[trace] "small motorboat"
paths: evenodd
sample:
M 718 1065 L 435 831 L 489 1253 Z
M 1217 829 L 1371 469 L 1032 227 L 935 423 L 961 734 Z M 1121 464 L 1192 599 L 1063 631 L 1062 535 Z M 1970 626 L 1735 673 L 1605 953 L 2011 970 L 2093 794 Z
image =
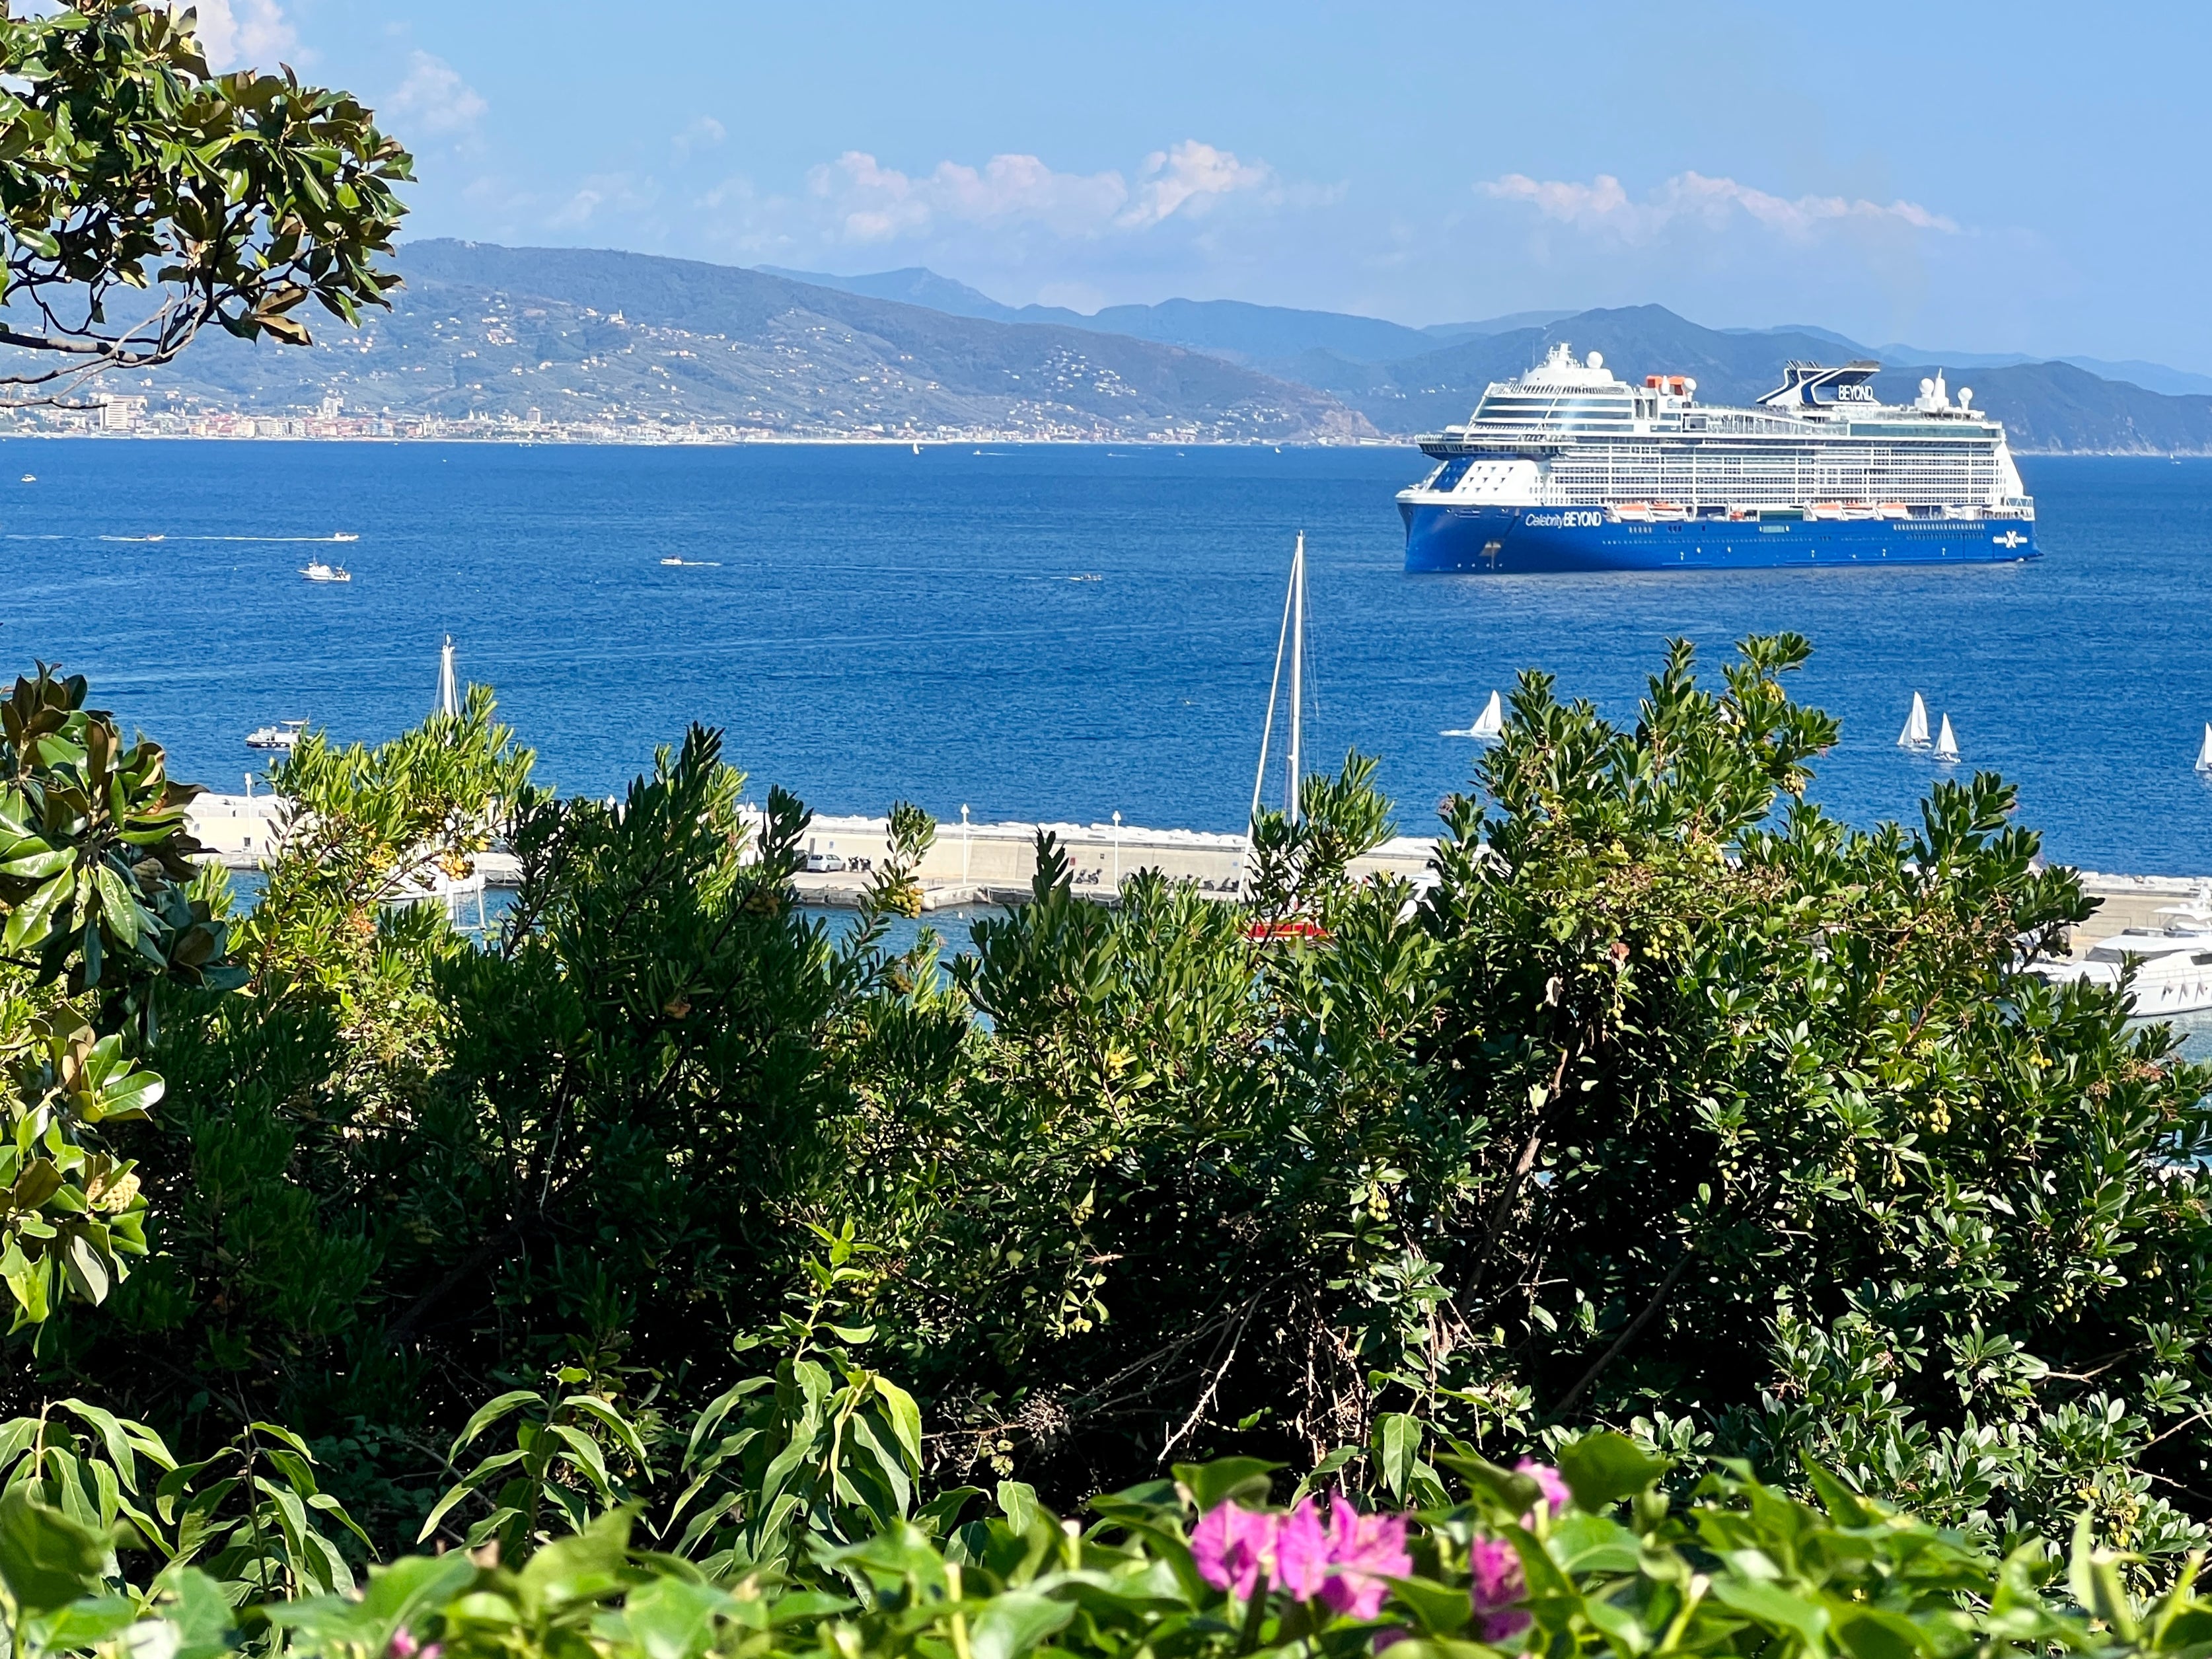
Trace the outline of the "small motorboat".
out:
M 357 532 L 334 532 L 331 539 L 336 543 L 352 543 L 360 540 Z
M 295 748 L 307 724 L 303 719 L 263 726 L 249 733 L 245 741 L 249 748 L 289 752 Z
M 301 569 L 300 574 L 311 582 L 325 583 L 349 583 L 353 578 L 343 566 L 334 566 L 317 559 Z
M 27 483 L 37 482 L 36 474 L 27 473 L 21 475 L 21 482 Z

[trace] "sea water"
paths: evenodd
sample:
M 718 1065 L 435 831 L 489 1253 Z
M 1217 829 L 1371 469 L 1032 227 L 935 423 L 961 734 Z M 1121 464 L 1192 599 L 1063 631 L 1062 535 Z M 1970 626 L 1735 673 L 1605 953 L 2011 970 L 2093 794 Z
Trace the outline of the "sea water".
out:
M 465 678 L 489 683 L 544 779 L 568 791 L 614 791 L 695 720 L 720 728 L 755 799 L 779 782 L 825 812 L 877 812 L 908 798 L 949 820 L 1050 819 L 1235 830 L 1249 803 L 1293 536 L 1303 529 L 1310 550 L 1308 757 L 1320 765 L 1354 746 L 1376 756 L 1406 831 L 1427 832 L 1439 797 L 1468 782 L 1474 746 L 1446 736 L 1528 666 L 1626 720 L 1669 635 L 1692 638 L 1714 677 L 1739 635 L 1794 628 L 1817 647 L 1797 691 L 1843 719 L 1843 740 L 1820 763 L 1814 795 L 1854 823 L 1906 817 L 1942 769 L 1894 744 L 1914 690 L 1957 730 L 1963 763 L 2013 779 L 2051 855 L 2104 871 L 2212 874 L 2212 793 L 2191 769 L 2212 699 L 2207 572 L 2212 569 L 2212 464 L 2150 459 L 2027 459 L 2045 558 L 2023 566 L 1537 577 L 1407 577 L 1393 491 L 1422 470 L 1414 451 L 1004 446 L 656 447 L 17 439 L 0 442 L 0 667 L 55 659 L 92 678 L 99 702 L 169 745 L 177 773 L 231 790 L 264 758 L 242 745 L 255 726 L 307 717 L 343 741 L 386 738 L 428 711 L 447 634 Z M 309 584 L 298 571 L 315 557 L 348 567 L 349 584 Z

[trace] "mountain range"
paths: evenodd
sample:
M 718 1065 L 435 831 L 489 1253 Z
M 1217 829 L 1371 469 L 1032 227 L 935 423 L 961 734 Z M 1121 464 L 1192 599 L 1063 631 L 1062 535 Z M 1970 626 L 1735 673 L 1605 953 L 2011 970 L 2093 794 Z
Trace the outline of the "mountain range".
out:
M 1954 387 L 1969 369 L 1978 405 L 2002 417 L 2021 450 L 2212 453 L 2212 381 L 2160 366 L 1868 348 L 1815 325 L 1753 330 L 1705 328 L 1657 306 L 1529 314 L 1416 329 L 1376 318 L 1218 301 L 1109 307 L 1091 315 L 1054 307 L 1011 307 L 921 267 L 857 277 L 716 264 L 603 250 L 520 248 L 439 239 L 403 246 L 396 305 L 354 333 L 327 323 L 309 350 L 209 335 L 167 370 L 108 387 L 173 407 L 289 412 L 337 397 L 349 411 L 580 423 L 702 424 L 768 436 L 1305 442 L 1401 437 L 1463 419 L 1489 382 L 1525 370 L 1558 341 L 1601 352 L 1621 374 L 1691 374 L 1708 401 L 1744 402 L 1774 386 L 1787 360 L 1880 356 L 1880 394 L 1902 401 L 1941 367 Z

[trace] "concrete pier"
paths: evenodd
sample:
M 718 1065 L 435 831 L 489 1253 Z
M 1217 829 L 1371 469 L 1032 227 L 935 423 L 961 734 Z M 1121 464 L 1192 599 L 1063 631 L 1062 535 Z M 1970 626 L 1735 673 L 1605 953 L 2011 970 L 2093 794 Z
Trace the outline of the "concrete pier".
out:
M 1245 844 L 1242 836 L 1125 825 L 1012 822 L 968 824 L 940 823 L 938 838 L 919 870 L 925 910 L 965 903 L 1006 903 L 1028 899 L 1036 871 L 1036 838 L 1040 829 L 1052 831 L 1070 860 L 1075 892 L 1110 899 L 1122 879 L 1146 869 L 1157 869 L 1171 880 L 1190 880 L 1206 894 L 1236 899 L 1244 879 Z M 811 864 L 831 867 L 809 869 L 794 878 L 794 884 L 811 902 L 831 905 L 856 903 L 870 877 L 888 855 L 888 823 L 882 818 L 817 817 L 805 838 Z M 1425 872 L 1434 844 L 1427 839 L 1399 836 L 1353 865 L 1358 873 L 1386 872 L 1412 879 Z
M 1225 899 L 1238 898 L 1245 876 L 1243 837 L 1224 834 L 1104 823 L 943 823 L 919 872 L 925 911 L 968 905 L 1001 905 L 1026 900 L 1035 872 L 1035 842 L 1039 829 L 1052 830 L 1073 866 L 1076 892 L 1105 900 L 1116 894 L 1121 878 L 1149 868 Z M 803 842 L 811 866 L 795 876 L 793 884 L 808 903 L 840 908 L 857 906 L 871 874 L 888 856 L 888 821 L 876 817 L 817 816 Z M 2081 957 L 2094 942 L 2132 926 L 2156 926 L 2156 910 L 2187 901 L 2206 885 L 2206 878 L 2116 875 L 2083 871 L 2084 888 L 2100 907 L 2070 940 L 2072 953 Z M 276 848 L 277 801 L 273 797 L 206 794 L 192 804 L 190 828 L 215 858 L 234 870 L 258 870 Z M 1400 836 L 1353 865 L 1356 873 L 1385 872 L 1415 880 L 1425 873 L 1436 844 L 1431 838 Z M 477 859 L 492 888 L 513 887 L 520 878 L 519 862 L 509 854 L 491 851 Z

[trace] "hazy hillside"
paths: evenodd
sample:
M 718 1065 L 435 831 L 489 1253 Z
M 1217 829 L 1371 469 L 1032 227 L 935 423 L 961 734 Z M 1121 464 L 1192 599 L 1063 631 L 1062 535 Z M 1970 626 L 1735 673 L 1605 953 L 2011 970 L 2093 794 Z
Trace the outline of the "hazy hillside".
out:
M 1087 314 L 1057 307 L 1009 307 L 965 284 L 918 266 L 851 277 L 770 267 L 760 267 L 764 273 L 852 294 L 929 307 L 955 315 L 1007 323 L 1057 325 L 1179 345 L 1242 362 L 1283 356 L 1311 349 L 1326 349 L 1357 361 L 1380 362 L 1432 348 L 1436 335 L 1374 318 L 1225 301 L 1170 300 L 1155 305 L 1121 305 Z M 1443 325 L 1448 333 L 1479 331 L 1483 324 Z
M 1005 322 L 1048 322 L 1131 335 L 1212 352 L 1246 363 L 1285 370 L 1315 350 L 1359 364 L 1402 362 L 1454 342 L 1549 326 L 1580 314 L 1559 310 L 1522 312 L 1483 321 L 1431 325 L 1417 330 L 1362 315 L 1218 301 L 1165 301 L 1158 304 L 1113 307 L 1090 315 L 1060 307 L 1008 306 L 971 287 L 921 266 L 846 277 L 763 265 L 769 274 L 856 294 L 925 306 L 952 314 Z M 2048 361 L 2027 354 L 1965 352 L 1893 343 L 1872 348 L 1817 325 L 1788 325 L 1767 328 L 1730 327 L 1713 331 L 1752 340 L 1811 339 L 1832 356 L 1873 357 L 1889 363 L 1938 364 L 1951 369 L 2025 366 Z M 2172 395 L 2212 394 L 2212 377 L 2141 360 L 2107 360 L 2075 355 L 2055 359 L 2102 378 Z M 1327 378 L 1330 368 L 1317 361 L 1313 370 Z
M 1566 340 L 1578 355 L 1598 349 L 1614 372 L 1633 381 L 1655 373 L 1689 374 L 1698 380 L 1699 398 L 1711 402 L 1747 403 L 1780 383 L 1781 366 L 1793 357 L 1836 362 L 1854 354 L 1850 342 L 1822 330 L 1737 332 L 1703 328 L 1657 306 L 1586 312 L 1546 326 L 1482 337 L 1395 362 L 1365 365 L 1320 351 L 1259 364 L 1272 374 L 1328 391 L 1389 434 L 1425 431 L 1466 419 L 1490 381 L 1509 377 L 1540 361 L 1554 341 Z M 2212 396 L 2170 396 L 2098 376 L 2067 363 L 2047 362 L 1946 371 L 1950 386 L 1972 385 L 1978 404 L 2005 421 L 2014 446 L 2024 452 L 2212 453 Z M 1888 402 L 1909 401 L 1921 379 L 1945 364 L 1887 364 L 1876 388 Z
M 605 251 L 510 248 L 443 240 L 408 245 L 398 261 L 406 281 L 390 314 L 373 315 L 357 335 L 325 319 L 312 352 L 244 344 L 210 332 L 177 364 L 144 383 L 110 386 L 180 404 L 265 410 L 306 408 L 334 393 L 352 410 L 459 416 L 541 414 L 548 421 L 703 422 L 792 435 L 946 436 L 976 432 L 1043 437 L 1298 441 L 1358 435 L 1370 428 L 1327 394 L 1273 379 L 1214 356 L 1125 337 L 1049 326 L 1013 327 L 814 287 L 738 268 Z
M 1972 386 L 1975 404 L 2004 420 L 2012 446 L 2021 452 L 2066 453 L 2212 453 L 2212 395 L 2169 396 L 2097 376 L 2069 363 L 2053 362 L 1950 372 L 1948 384 Z M 1887 400 L 1908 399 L 1933 367 L 1899 367 L 1876 378 L 1877 391 Z
M 823 286 L 769 272 L 600 250 L 524 249 L 439 240 L 405 246 L 396 309 L 352 334 L 326 321 L 313 352 L 244 344 L 211 332 L 169 371 L 110 391 L 143 392 L 167 406 L 291 413 L 337 395 L 352 412 L 526 418 L 535 409 L 550 422 L 712 423 L 775 435 L 1293 441 L 1411 434 L 1465 419 L 1488 383 L 1524 371 L 1561 339 L 1580 354 L 1598 349 L 1623 378 L 1684 373 L 1710 402 L 1746 403 L 1775 386 L 1790 358 L 1842 361 L 1863 350 L 1827 329 L 1713 330 L 1655 306 L 1597 310 L 1501 329 L 1468 323 L 1456 339 L 1354 316 L 1217 301 L 1112 307 L 1092 318 L 1007 307 L 920 267 Z M 2169 396 L 2063 363 L 1949 364 L 1950 384 L 1969 383 L 2024 451 L 2212 453 L 2212 396 Z M 1877 386 L 1891 400 L 1906 399 L 1935 363 L 1887 363 Z

